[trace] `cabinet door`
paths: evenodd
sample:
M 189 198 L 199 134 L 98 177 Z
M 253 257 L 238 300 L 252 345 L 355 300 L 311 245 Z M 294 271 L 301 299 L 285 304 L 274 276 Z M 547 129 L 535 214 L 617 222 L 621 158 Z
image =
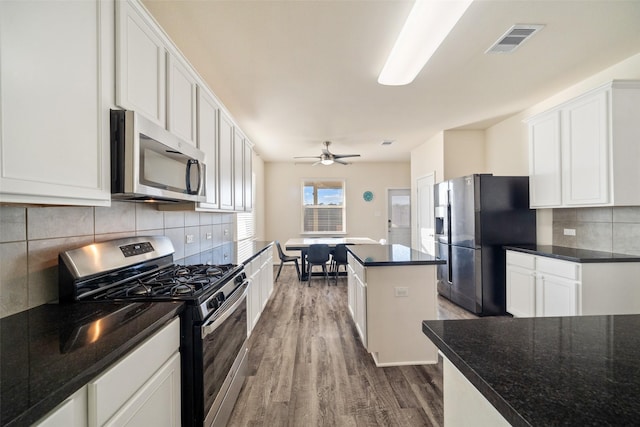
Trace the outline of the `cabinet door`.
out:
M 244 178 L 243 182 L 244 188 L 244 197 L 245 211 L 251 211 L 253 207 L 253 194 L 252 161 L 252 152 L 253 154 L 251 143 L 245 139 L 244 154 L 244 165 L 243 169 L 244 173 Z
M 185 65 L 172 55 L 168 55 L 168 72 L 167 78 L 168 84 L 167 91 L 168 95 L 167 100 L 167 114 L 168 124 L 167 129 L 177 136 L 196 146 L 196 91 L 197 85 L 195 79 L 189 70 Z
M 368 345 L 367 336 L 367 300 L 366 285 L 356 274 L 355 278 L 356 286 L 356 326 L 363 344 L 366 349 Z
M 170 360 L 158 370 L 114 416 L 106 422 L 103 426 L 154 426 L 177 427 L 181 425 L 181 398 L 180 353 L 175 353 Z
M 607 92 L 603 91 L 579 98 L 566 106 L 563 110 L 562 123 L 563 123 L 562 142 L 563 152 L 562 156 L 564 205 L 590 205 L 605 204 L 609 202 L 609 150 L 607 122 Z
M 561 150 L 560 139 L 560 111 L 553 111 L 536 118 L 529 122 L 529 164 L 530 186 L 530 207 L 548 207 L 561 206 L 562 202 Z
M 355 305 L 356 301 L 355 296 L 356 291 L 355 288 L 356 284 L 355 279 L 355 274 L 353 269 L 350 264 L 347 266 L 348 286 L 348 305 L 349 311 L 355 322 Z
M 87 388 L 85 386 L 68 398 L 56 408 L 33 426 L 37 427 L 57 427 L 61 426 L 70 427 L 87 427 Z
M 0 202 L 50 204 L 95 205 L 105 206 L 110 204 L 109 159 L 110 123 L 109 110 L 113 103 L 114 65 L 114 1 L 87 0 L 82 2 L 0 1 Z
M 218 191 L 218 148 L 217 131 L 218 127 L 217 123 L 219 107 L 212 97 L 203 88 L 198 88 L 198 146 L 205 154 L 206 176 L 206 186 L 205 190 L 206 202 L 200 203 L 200 207 L 214 209 L 219 208 Z
M 248 326 L 250 329 L 249 333 L 256 325 L 262 311 L 261 294 L 261 277 L 259 267 L 259 259 L 255 259 L 251 262 L 252 266 L 252 274 L 250 277 L 250 284 L 248 296 Z
M 573 316 L 581 314 L 580 303 L 580 285 L 578 282 L 565 279 L 550 275 L 539 275 L 537 280 L 538 304 L 536 305 L 537 311 L 537 315 L 545 317 L 550 316 Z
M 116 103 L 123 108 L 133 110 L 144 115 L 164 128 L 166 124 L 166 113 L 165 109 L 166 97 L 166 51 L 161 38 L 156 31 L 146 14 L 137 3 L 126 1 L 117 1 L 116 52 Z
M 244 164 L 244 155 L 245 139 L 238 129 L 234 129 L 233 148 L 233 164 L 234 196 L 234 209 L 237 211 L 244 211 L 244 170 L 243 172 Z
M 219 172 L 219 191 L 220 209 L 233 210 L 234 206 L 233 199 L 234 192 L 233 171 L 233 135 L 234 131 L 233 124 L 226 114 L 220 109 L 218 122 L 219 126 L 219 160 L 218 164 Z
M 535 317 L 535 307 L 536 297 L 535 290 L 536 284 L 534 271 L 516 266 L 512 265 L 507 265 L 506 270 L 506 284 L 507 312 L 511 313 L 514 317 Z

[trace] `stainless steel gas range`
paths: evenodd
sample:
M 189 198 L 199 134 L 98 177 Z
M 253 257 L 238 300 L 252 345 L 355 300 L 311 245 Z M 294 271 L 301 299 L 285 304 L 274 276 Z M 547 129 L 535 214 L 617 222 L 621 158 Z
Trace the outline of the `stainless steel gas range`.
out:
M 182 426 L 226 425 L 246 375 L 247 351 L 247 281 L 242 265 L 180 265 L 173 262 L 174 247 L 166 236 L 142 236 L 97 243 L 59 253 L 59 293 L 61 302 L 106 301 L 182 301 L 187 306 L 181 317 L 182 414 Z

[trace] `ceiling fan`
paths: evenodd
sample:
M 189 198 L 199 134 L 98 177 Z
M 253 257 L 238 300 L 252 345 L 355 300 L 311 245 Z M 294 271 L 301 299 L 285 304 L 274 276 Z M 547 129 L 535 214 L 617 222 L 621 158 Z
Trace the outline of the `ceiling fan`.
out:
M 309 158 L 318 159 L 318 161 L 312 164 L 314 166 L 319 164 L 326 165 L 330 165 L 334 163 L 337 163 L 345 165 L 351 164 L 340 159 L 352 157 L 360 157 L 360 154 L 334 154 L 329 151 L 329 146 L 331 143 L 331 141 L 324 141 L 323 144 L 326 147 L 322 149 L 322 154 L 318 156 L 303 156 L 295 157 L 293 158 L 298 159 Z

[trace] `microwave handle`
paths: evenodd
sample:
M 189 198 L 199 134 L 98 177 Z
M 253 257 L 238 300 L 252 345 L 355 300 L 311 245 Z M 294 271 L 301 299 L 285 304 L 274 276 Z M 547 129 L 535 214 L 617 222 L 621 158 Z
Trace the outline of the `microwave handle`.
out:
M 186 174 L 186 189 L 188 194 L 199 194 L 201 188 L 202 182 L 202 169 L 200 164 L 197 160 L 193 159 L 189 159 L 187 163 Z M 195 190 L 192 190 L 191 183 L 191 167 L 195 164 L 198 169 L 197 186 Z

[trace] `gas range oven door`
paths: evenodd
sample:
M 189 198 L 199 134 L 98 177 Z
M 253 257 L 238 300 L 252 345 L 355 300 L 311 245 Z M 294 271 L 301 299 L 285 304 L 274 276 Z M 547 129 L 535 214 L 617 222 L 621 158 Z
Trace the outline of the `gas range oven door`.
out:
M 202 369 L 201 376 L 197 374 L 202 385 L 202 399 L 204 419 L 204 426 L 223 426 L 227 423 L 245 379 L 247 367 L 247 301 L 248 285 L 246 281 L 232 293 L 215 313 L 196 330 L 202 340 Z

